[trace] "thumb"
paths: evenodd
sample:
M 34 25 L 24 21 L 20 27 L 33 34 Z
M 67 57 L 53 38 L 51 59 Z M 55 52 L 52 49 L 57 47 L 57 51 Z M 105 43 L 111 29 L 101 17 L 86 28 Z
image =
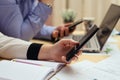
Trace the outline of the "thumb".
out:
M 59 33 L 56 29 L 54 32 L 53 30 L 52 36 L 53 38 L 57 38 L 58 37 L 58 33 Z

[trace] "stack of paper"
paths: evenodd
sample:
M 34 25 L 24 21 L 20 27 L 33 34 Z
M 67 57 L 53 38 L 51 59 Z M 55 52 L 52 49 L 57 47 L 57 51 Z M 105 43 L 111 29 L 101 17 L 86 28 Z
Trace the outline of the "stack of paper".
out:
M 69 66 L 67 66 L 64 68 L 51 79 L 52 80 L 120 80 L 120 55 L 116 54 L 118 55 L 114 55 L 102 61 L 97 63 L 93 63 L 88 61 L 84 61 L 76 63 L 77 64 L 72 64 Z

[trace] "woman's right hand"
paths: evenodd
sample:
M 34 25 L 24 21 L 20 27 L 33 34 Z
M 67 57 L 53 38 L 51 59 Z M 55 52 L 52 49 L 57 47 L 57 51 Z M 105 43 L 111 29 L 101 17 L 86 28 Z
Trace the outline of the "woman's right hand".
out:
M 66 61 L 66 56 L 69 51 L 76 45 L 79 44 L 79 43 L 73 40 L 67 39 L 63 39 L 57 42 L 53 45 L 43 45 L 41 48 L 38 58 L 41 59 L 48 60 L 52 60 L 60 62 L 69 63 L 73 60 L 74 60 L 75 57 L 74 57 L 69 61 L 70 62 Z M 79 51 L 77 55 L 80 55 L 81 54 L 81 50 L 80 53 Z

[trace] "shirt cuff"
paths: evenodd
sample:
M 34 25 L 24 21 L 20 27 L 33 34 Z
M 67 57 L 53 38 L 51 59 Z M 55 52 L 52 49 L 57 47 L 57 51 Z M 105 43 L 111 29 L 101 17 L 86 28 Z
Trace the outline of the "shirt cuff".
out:
M 55 29 L 56 27 L 45 25 L 44 25 L 42 29 L 40 31 L 35 37 L 35 38 L 39 39 L 52 40 L 52 36 L 51 38 L 52 33 Z
M 39 44 L 33 43 L 29 46 L 27 53 L 27 59 L 38 60 L 38 56 L 40 49 L 42 45 L 43 44 Z

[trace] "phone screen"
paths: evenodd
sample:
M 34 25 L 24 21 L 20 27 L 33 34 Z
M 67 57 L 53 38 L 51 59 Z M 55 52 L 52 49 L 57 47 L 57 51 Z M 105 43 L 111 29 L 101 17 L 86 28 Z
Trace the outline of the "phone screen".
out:
M 89 31 L 85 34 L 81 40 L 79 40 L 79 44 L 74 47 L 70 50 L 66 56 L 66 60 L 69 61 L 73 56 L 74 58 L 75 54 L 77 54 L 82 47 L 89 41 L 92 37 L 99 29 L 96 25 L 93 25 Z

